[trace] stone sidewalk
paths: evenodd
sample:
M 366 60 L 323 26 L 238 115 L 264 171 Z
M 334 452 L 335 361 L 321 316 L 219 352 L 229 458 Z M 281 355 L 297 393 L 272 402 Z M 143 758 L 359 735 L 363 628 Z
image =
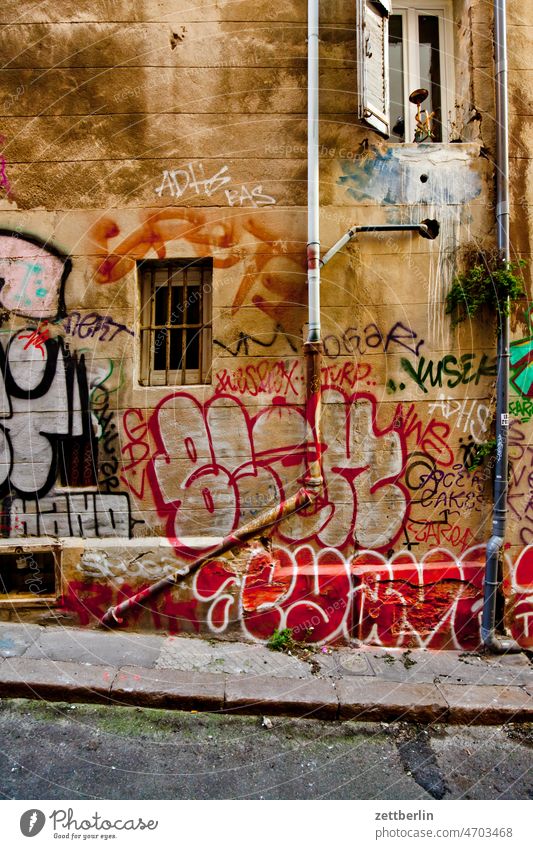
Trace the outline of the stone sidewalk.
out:
M 533 665 L 525 654 L 499 656 L 434 651 L 381 649 L 374 647 L 319 649 L 294 655 L 272 651 L 262 644 L 179 637 L 87 630 L 0 622 L 0 698 L 16 697 L 195 710 L 292 715 L 331 719 L 436 721 L 469 724 L 498 724 L 506 722 L 533 721 Z

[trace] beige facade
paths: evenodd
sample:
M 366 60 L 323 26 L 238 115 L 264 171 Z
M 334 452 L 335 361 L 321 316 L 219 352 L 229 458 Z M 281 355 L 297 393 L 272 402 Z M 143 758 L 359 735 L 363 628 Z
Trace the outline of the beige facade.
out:
M 302 344 L 307 320 L 306 257 L 307 234 L 306 3 L 157 0 L 118 2 L 6 2 L 0 11 L 2 138 L 0 219 L 3 385 L 3 462 L 2 615 L 95 625 L 108 607 L 202 554 L 242 524 L 296 491 L 305 474 L 305 382 Z M 490 315 L 452 328 L 444 301 L 467 245 L 487 250 L 495 245 L 492 5 L 484 0 L 455 0 L 451 25 L 453 56 L 441 56 L 450 73 L 445 143 L 419 144 L 388 141 L 358 117 L 355 2 L 321 2 L 320 139 L 321 241 L 327 250 L 351 225 L 440 221 L 435 242 L 407 232 L 359 235 L 324 268 L 322 278 L 324 491 L 316 504 L 221 559 L 207 563 L 195 576 L 127 617 L 128 626 L 267 639 L 274 628 L 291 627 L 300 639 L 477 648 L 485 545 L 492 531 L 491 463 L 467 471 L 475 446 L 491 439 L 494 418 L 495 324 Z M 533 644 L 530 449 L 533 385 L 528 376 L 533 339 L 525 299 L 513 322 L 510 435 L 511 468 L 505 578 L 507 625 L 524 646 Z M 513 254 L 530 261 L 532 62 L 533 31 L 522 2 L 509 0 L 511 210 Z M 143 344 L 141 328 L 161 321 L 142 319 L 151 295 L 141 288 L 142 270 L 169 272 L 165 262 L 204 259 L 212 277 L 174 294 L 172 271 L 164 304 L 166 332 Z M 209 383 L 194 383 L 196 334 L 180 329 L 201 298 L 213 321 L 201 338 Z M 55 557 L 55 589 L 43 574 Z M 193 352 L 185 368 L 181 345 Z M 531 262 L 524 272 L 530 292 Z

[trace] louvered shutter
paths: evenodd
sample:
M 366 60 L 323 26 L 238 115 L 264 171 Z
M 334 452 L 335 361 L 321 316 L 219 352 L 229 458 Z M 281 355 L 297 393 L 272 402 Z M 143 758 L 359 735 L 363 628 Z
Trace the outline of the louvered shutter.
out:
M 390 131 L 388 83 L 388 25 L 391 8 L 391 0 L 356 0 L 357 52 L 358 86 L 358 117 L 387 137 Z

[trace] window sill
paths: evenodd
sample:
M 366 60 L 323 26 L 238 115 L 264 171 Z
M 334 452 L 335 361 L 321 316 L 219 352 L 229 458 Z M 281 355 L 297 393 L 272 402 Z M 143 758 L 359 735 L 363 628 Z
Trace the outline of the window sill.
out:
M 18 608 L 43 608 L 56 607 L 58 599 L 55 595 L 40 597 L 30 593 L 26 594 L 19 593 L 17 594 L 0 594 L 0 609 L 11 608 L 13 607 Z
M 481 141 L 454 141 L 432 142 L 401 142 L 388 139 L 386 142 L 387 147 L 390 148 L 409 151 L 420 150 L 426 154 L 431 152 L 431 150 L 440 151 L 447 151 L 462 150 L 479 153 L 483 146 Z

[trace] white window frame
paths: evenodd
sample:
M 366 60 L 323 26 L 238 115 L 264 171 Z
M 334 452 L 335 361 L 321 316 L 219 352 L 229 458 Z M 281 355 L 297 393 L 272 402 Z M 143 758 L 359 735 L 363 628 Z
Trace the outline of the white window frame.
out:
M 426 14 L 438 17 L 441 90 L 442 143 L 448 143 L 450 135 L 450 126 L 455 116 L 455 76 L 454 72 L 453 3 L 449 0 L 401 0 L 393 1 L 391 15 L 402 15 L 402 21 L 404 92 L 405 144 L 414 141 L 416 107 L 408 101 L 409 93 L 421 87 L 419 55 L 417 47 L 418 43 L 418 16 Z M 391 114 L 391 138 L 394 118 Z

